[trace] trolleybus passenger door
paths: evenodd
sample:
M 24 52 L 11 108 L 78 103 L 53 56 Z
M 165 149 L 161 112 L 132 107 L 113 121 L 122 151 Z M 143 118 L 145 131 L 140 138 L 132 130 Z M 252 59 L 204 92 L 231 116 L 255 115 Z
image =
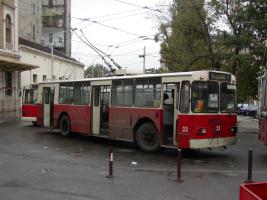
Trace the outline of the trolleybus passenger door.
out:
M 101 87 L 99 86 L 93 86 L 92 91 L 92 111 L 93 109 L 92 116 L 92 123 L 93 131 L 92 129 L 93 134 L 99 134 L 100 132 L 100 91 Z
M 165 145 L 174 145 L 177 143 L 176 138 L 177 138 L 176 133 L 178 120 L 177 118 L 178 114 L 178 110 L 179 90 L 180 84 L 178 83 L 164 83 L 164 92 L 163 97 L 164 101 L 163 102 L 163 127 L 164 135 L 163 140 Z
M 101 86 L 100 93 L 100 133 L 104 135 L 108 135 L 109 125 L 109 106 L 110 90 L 110 86 L 108 85 L 104 85 L 106 86 Z
M 180 83 L 176 83 L 176 86 L 174 92 L 174 117 L 173 121 L 174 119 L 173 126 L 173 144 L 176 145 L 177 145 L 178 141 L 177 138 L 178 134 L 177 136 L 178 130 L 178 126 L 179 118 L 178 120 L 179 108 L 180 92 Z
M 43 90 L 43 110 L 44 126 L 46 127 L 50 127 L 50 123 L 51 111 L 51 104 L 50 106 L 51 100 L 50 101 L 51 95 L 51 88 L 49 87 L 44 87 Z

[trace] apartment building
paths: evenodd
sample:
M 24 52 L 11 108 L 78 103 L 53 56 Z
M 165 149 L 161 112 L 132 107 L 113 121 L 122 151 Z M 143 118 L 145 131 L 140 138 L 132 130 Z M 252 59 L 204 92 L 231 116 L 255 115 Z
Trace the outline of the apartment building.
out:
M 71 30 L 70 32 L 71 24 L 71 0 L 19 0 L 19 37 L 35 42 L 39 43 L 46 46 L 53 46 L 55 50 L 59 51 L 69 57 L 71 56 Z
M 0 0 L 0 121 L 13 120 L 20 116 L 20 102 L 21 86 L 20 82 L 21 78 L 21 72 L 32 69 L 37 68 L 37 66 L 30 64 L 26 64 L 21 62 L 20 55 L 18 49 L 18 12 L 17 8 L 18 4 L 18 0 Z

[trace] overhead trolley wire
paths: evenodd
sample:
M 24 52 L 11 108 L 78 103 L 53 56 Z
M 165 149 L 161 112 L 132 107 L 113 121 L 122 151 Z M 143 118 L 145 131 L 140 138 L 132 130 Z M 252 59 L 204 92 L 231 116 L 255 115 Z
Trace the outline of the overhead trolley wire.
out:
M 74 32 L 77 37 L 82 41 L 89 47 L 94 51 L 102 58 L 103 62 L 107 65 L 111 72 L 113 72 L 117 69 L 112 68 L 114 67 L 104 58 L 106 57 L 111 60 L 111 61 L 116 68 L 121 69 L 121 66 L 114 61 L 110 56 L 110 55 L 107 54 L 98 48 L 93 45 L 87 38 L 83 32 L 84 31 L 80 30 L 82 34 L 85 39 L 85 40 L 75 32 Z
M 89 21 L 89 22 L 97 24 L 111 29 L 125 33 L 131 35 L 135 36 L 140 37 L 140 36 L 134 33 L 129 32 L 118 28 L 107 25 L 99 22 L 95 20 L 92 20 L 88 18 L 87 18 L 83 20 L 88 21 Z M 80 29 L 84 29 L 87 27 L 84 27 Z
M 153 11 L 162 13 L 163 12 L 158 9 L 154 9 L 150 7 L 146 6 L 143 6 L 131 3 L 124 1 L 119 0 L 115 0 L 113 1 L 119 2 L 125 4 L 126 4 L 137 7 L 144 9 L 150 10 Z

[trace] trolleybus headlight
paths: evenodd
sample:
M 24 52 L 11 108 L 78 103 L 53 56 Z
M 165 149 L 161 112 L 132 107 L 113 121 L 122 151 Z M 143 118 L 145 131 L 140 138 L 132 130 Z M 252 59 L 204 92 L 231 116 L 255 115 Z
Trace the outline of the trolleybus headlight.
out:
M 198 135 L 203 135 L 207 133 L 206 128 L 200 128 L 198 131 Z
M 237 127 L 235 126 L 233 127 L 231 127 L 230 130 L 231 133 L 236 133 L 237 131 Z

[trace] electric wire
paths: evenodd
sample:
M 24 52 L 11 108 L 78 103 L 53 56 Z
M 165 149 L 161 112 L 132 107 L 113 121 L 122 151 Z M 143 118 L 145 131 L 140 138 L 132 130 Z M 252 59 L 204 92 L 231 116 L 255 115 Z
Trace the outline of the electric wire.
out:
M 93 45 L 87 38 L 81 29 L 82 36 L 83 35 L 87 42 L 97 50 L 109 58 L 114 65 L 119 69 L 121 69 L 121 66 L 113 60 L 110 56 L 110 55 L 107 54 Z
M 128 31 L 120 29 L 116 27 L 110 26 L 99 22 L 95 20 L 92 20 L 88 18 L 87 19 L 83 19 L 85 20 L 95 24 L 97 24 L 105 27 L 108 28 L 118 31 L 131 35 L 139 37 L 141 36 L 134 33 L 132 33 Z M 86 27 L 82 27 L 84 28 L 80 28 L 83 29 L 88 28 Z
M 111 72 L 115 72 L 115 70 L 111 64 L 107 61 L 106 60 L 104 56 L 103 57 L 102 53 L 97 50 L 90 42 L 88 44 L 88 41 L 86 41 L 74 31 L 74 34 L 89 47 L 99 55 L 105 64 L 110 70 Z
M 143 6 L 131 3 L 119 0 L 112 0 L 114 1 L 129 5 L 136 7 L 139 7 L 140 8 L 149 10 L 162 13 L 163 12 L 158 9 L 154 9 L 150 7 L 146 6 Z

